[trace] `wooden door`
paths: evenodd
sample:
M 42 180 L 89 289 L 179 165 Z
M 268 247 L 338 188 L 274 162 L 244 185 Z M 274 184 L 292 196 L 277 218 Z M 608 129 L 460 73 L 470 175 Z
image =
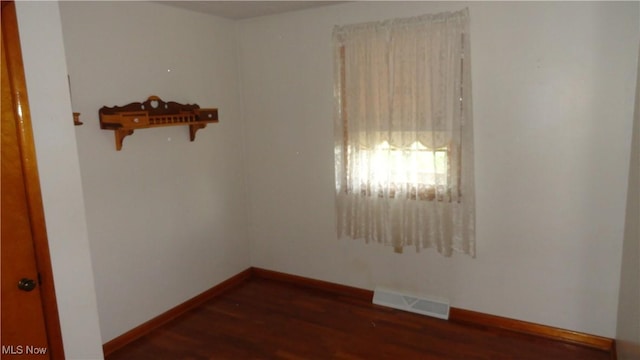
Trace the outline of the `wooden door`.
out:
M 1 246 L 0 250 L 1 288 L 1 359 L 60 359 L 64 358 L 48 247 L 31 124 L 14 3 L 2 1 L 1 28 L 2 67 L 1 80 L 2 90 L 1 117 L 1 199 Z

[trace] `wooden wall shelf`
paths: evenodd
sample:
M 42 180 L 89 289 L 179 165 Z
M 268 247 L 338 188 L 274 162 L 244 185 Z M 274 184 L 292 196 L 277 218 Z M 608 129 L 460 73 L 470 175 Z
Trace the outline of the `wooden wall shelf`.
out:
M 100 124 L 101 129 L 113 130 L 115 134 L 116 151 L 121 151 L 123 140 L 126 136 L 131 135 L 138 129 L 172 126 L 189 126 L 190 141 L 194 141 L 197 131 L 206 127 L 207 123 L 218 123 L 218 108 L 201 108 L 196 104 L 181 104 L 174 102 L 165 102 L 156 96 L 150 96 L 146 101 L 132 103 L 119 107 L 103 107 L 99 110 Z

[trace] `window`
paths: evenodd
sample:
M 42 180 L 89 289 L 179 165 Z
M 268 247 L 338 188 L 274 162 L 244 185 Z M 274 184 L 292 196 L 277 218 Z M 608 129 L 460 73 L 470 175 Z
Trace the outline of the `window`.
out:
M 446 256 L 455 251 L 475 255 L 474 234 L 473 144 L 471 114 L 470 72 L 469 57 L 468 13 L 466 9 L 461 11 L 371 23 L 342 26 L 334 29 L 335 60 L 336 136 L 336 187 L 338 211 L 338 234 L 343 236 L 391 245 L 400 253 L 405 246 L 413 246 L 417 249 L 435 247 Z
M 406 194 L 410 199 L 431 200 L 444 200 L 450 192 L 448 172 L 448 148 L 430 149 L 420 142 L 416 141 L 405 147 L 392 146 L 385 140 L 370 149 L 362 149 L 359 153 L 358 170 L 361 174 L 362 187 L 367 189 L 366 195 L 373 195 L 383 197 L 385 193 L 384 189 L 388 186 L 388 197 L 395 198 L 396 194 Z

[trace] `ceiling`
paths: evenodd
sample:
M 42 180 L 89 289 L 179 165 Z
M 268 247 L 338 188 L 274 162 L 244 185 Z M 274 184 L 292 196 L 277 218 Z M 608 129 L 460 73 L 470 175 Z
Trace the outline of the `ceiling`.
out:
M 230 19 L 244 19 L 261 16 L 281 13 L 298 10 L 342 3 L 343 1 L 248 1 L 238 0 L 236 1 L 157 1 L 164 4 L 185 9 L 219 16 Z

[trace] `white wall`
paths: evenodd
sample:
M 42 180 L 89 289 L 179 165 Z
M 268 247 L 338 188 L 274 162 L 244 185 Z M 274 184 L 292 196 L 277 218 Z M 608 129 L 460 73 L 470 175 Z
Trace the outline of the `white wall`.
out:
M 68 71 L 72 78 L 73 110 L 82 112 L 85 125 L 70 131 L 69 109 L 57 5 L 18 2 L 18 10 L 42 184 L 65 347 L 69 359 L 98 359 L 101 353 L 81 188 L 83 188 L 103 343 L 246 268 L 248 264 L 365 288 L 381 285 L 401 290 L 448 297 L 455 306 L 611 337 L 615 337 L 618 284 L 623 231 L 639 21 L 637 3 L 471 3 L 478 216 L 478 258 L 444 258 L 432 251 L 396 255 L 388 248 L 336 239 L 333 194 L 332 66 L 330 37 L 332 25 L 407 16 L 461 8 L 462 3 L 354 3 L 243 21 L 241 39 L 236 38 L 237 23 L 150 3 L 61 3 Z M 125 139 L 123 151 L 115 152 L 112 133 L 98 128 L 97 109 L 142 100 L 152 93 L 166 99 L 220 107 L 221 123 L 207 126 L 192 144 L 182 127 L 142 130 Z M 246 114 L 247 164 L 243 166 L 241 113 Z M 249 235 L 246 234 L 245 200 L 249 200 Z M 244 109 L 240 109 L 238 73 L 243 91 Z M 235 53 L 238 40 L 242 51 L 239 66 Z
M 92 268 L 84 209 L 84 204 L 74 128 L 72 124 L 71 110 L 66 75 L 66 66 L 59 9 L 56 2 L 16 2 L 23 57 L 34 135 L 46 223 L 64 348 L 67 359 L 102 359 L 102 350 Z
M 619 360 L 640 358 L 640 59 L 638 59 L 638 66 L 634 117 L 630 167 L 628 185 L 626 216 L 621 270 L 616 345 Z
M 461 9 L 464 3 L 388 3 L 358 2 L 243 21 L 241 29 L 240 67 L 246 124 L 247 174 L 251 265 L 369 289 L 378 285 L 421 294 L 448 297 L 454 306 L 609 337 L 615 337 L 618 285 L 624 221 L 637 46 L 640 25 L 638 3 L 544 3 L 470 2 L 472 63 L 476 156 L 477 230 L 477 259 L 461 256 L 445 258 L 433 251 L 396 253 L 389 248 L 336 238 L 334 209 L 332 61 L 331 32 L 334 25 Z
M 108 341 L 246 269 L 250 265 L 247 235 L 241 124 L 236 55 L 236 22 L 149 2 L 64 2 L 60 4 L 74 111 L 80 112 L 84 125 L 76 128 L 89 236 L 94 267 L 97 298 L 103 342 Z M 167 100 L 219 108 L 220 124 L 211 124 L 198 132 L 195 142 L 190 142 L 187 126 L 140 130 L 125 139 L 122 150 L 115 151 L 113 131 L 100 130 L 98 119 L 98 108 L 146 100 L 152 94 Z

